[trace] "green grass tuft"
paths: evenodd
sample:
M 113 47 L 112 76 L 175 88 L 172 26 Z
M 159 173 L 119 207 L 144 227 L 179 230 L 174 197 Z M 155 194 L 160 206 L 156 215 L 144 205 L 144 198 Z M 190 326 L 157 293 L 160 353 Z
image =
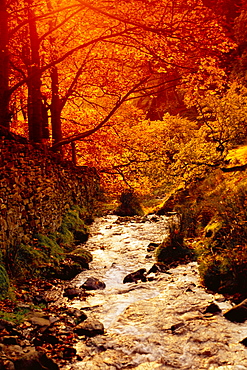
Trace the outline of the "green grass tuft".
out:
M 9 278 L 6 270 L 4 266 L 5 265 L 0 264 L 0 299 L 2 299 L 6 297 L 8 293 L 9 289 L 10 282 L 9 284 Z

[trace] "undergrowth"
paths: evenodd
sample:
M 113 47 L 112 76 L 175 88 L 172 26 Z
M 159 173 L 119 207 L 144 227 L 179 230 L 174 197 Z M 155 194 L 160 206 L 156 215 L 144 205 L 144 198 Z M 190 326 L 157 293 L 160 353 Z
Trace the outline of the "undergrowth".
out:
M 66 257 L 68 252 L 71 252 L 77 245 L 86 241 L 88 236 L 88 227 L 80 217 L 85 217 L 86 210 L 75 205 L 67 212 L 63 218 L 61 225 L 56 232 L 45 235 L 39 233 L 34 235 L 32 243 L 28 245 L 22 244 L 9 246 L 2 256 L 0 254 L 0 299 L 5 298 L 8 294 L 10 285 L 10 281 L 19 282 L 28 278 L 37 278 L 48 271 L 54 271 L 59 270 L 59 265 Z M 84 257 L 86 263 L 91 262 L 92 255 L 84 249 L 81 256 L 81 261 Z
M 182 215 L 182 230 L 185 238 L 195 238 L 195 252 L 199 266 L 199 271 L 202 282 L 209 290 L 231 293 L 239 292 L 247 296 L 247 184 L 247 176 L 243 173 L 238 173 L 223 175 L 220 171 L 216 171 L 209 176 L 196 187 L 189 189 L 187 199 L 181 203 L 176 205 L 174 209 Z

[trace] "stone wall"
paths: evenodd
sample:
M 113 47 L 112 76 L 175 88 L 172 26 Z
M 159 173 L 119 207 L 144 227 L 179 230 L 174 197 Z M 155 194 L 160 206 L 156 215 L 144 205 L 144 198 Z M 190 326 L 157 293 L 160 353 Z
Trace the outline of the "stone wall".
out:
M 93 203 L 99 192 L 99 179 L 95 169 L 86 167 L 75 167 L 69 162 L 63 162 L 58 155 L 51 153 L 45 153 L 39 145 L 35 146 L 25 143 L 0 137 L 0 166 L 1 170 L 0 177 L 0 249 L 5 249 L 9 244 L 16 245 L 23 242 L 25 244 L 29 243 L 35 233 L 40 233 L 47 234 L 56 230 L 61 224 L 62 217 L 72 205 L 78 205 L 81 207 L 86 207 L 91 213 L 93 210 Z

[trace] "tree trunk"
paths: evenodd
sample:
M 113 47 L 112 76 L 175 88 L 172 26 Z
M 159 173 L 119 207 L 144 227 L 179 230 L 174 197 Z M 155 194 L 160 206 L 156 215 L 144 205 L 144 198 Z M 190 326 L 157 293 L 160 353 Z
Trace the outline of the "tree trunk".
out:
M 62 140 L 61 119 L 61 104 L 59 96 L 58 81 L 58 72 L 57 67 L 53 67 L 51 72 L 52 88 L 52 92 L 51 113 L 52 133 L 53 144 L 58 142 Z
M 29 76 L 32 76 L 28 84 L 28 114 L 29 136 L 29 140 L 36 142 L 42 142 L 43 136 L 43 117 L 42 113 L 43 107 L 41 89 L 40 61 L 39 50 L 39 40 L 36 27 L 36 23 L 34 17 L 34 13 L 31 8 L 31 1 L 29 0 L 28 3 L 28 16 L 30 37 L 31 53 L 31 65 L 29 68 Z
M 75 166 L 77 165 L 76 149 L 76 144 L 75 142 L 71 142 L 72 154 L 72 161 Z
M 6 0 L 0 0 L 0 125 L 8 129 L 10 128 L 10 124 L 9 101 L 9 93 L 8 89 L 9 77 L 9 69 L 8 46 L 8 15 L 6 7 Z

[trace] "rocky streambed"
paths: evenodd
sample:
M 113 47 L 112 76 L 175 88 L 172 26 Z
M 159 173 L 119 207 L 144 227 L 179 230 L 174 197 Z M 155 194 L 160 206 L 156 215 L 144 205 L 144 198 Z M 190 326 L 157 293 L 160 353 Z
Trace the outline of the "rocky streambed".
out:
M 152 249 L 163 239 L 168 227 L 168 218 L 164 216 L 150 216 L 144 220 L 140 218 L 118 218 L 113 215 L 97 219 L 92 226 L 91 235 L 85 246 L 93 255 L 93 261 L 90 265 L 90 270 L 85 270 L 70 282 L 47 289 L 45 294 L 48 304 L 47 316 L 40 319 L 39 314 L 32 316 L 29 321 L 23 324 L 22 333 L 29 330 L 28 339 L 36 331 L 34 344 L 38 348 L 47 349 L 48 356 L 53 357 L 61 370 L 101 370 L 134 369 L 138 370 L 171 369 L 247 370 L 247 349 L 242 342 L 247 336 L 247 324 L 228 321 L 222 314 L 232 306 L 222 295 L 209 293 L 201 286 L 196 263 L 192 262 L 171 269 L 165 272 L 157 271 L 148 274 L 146 279 L 139 279 L 135 282 L 122 283 L 126 275 L 144 267 L 148 272 L 155 263 Z M 45 365 L 44 359 L 41 369 L 56 369 L 55 364 Z M 27 368 L 18 366 L 14 368 L 24 370 Z M 89 282 L 94 285 L 91 291 Z
M 81 361 L 65 367 L 66 370 L 92 369 L 97 370 L 134 369 L 138 370 L 155 369 L 229 369 L 236 370 L 247 369 L 247 349 L 241 342 L 247 335 L 247 326 L 243 323 L 234 323 L 226 320 L 223 313 L 232 306 L 222 295 L 207 293 L 200 283 L 197 268 L 197 263 L 193 262 L 171 269 L 166 273 L 158 272 L 148 275 L 149 281 L 123 284 L 123 280 L 126 274 L 142 268 L 150 269 L 155 261 L 152 253 L 147 252 L 147 246 L 151 243 L 159 243 L 165 234 L 168 223 L 167 217 L 150 217 L 145 223 L 138 219 L 120 220 L 113 216 L 97 220 L 92 229 L 92 235 L 88 242 L 88 246 L 94 257 L 90 270 L 82 273 L 74 279 L 73 284 L 79 287 L 90 277 L 94 277 L 105 283 L 105 289 L 93 291 L 83 301 L 74 299 L 70 306 L 85 311 L 89 317 L 102 323 L 104 327 L 104 334 L 99 335 L 89 338 L 82 337 L 76 346 L 77 354 L 81 357 Z

